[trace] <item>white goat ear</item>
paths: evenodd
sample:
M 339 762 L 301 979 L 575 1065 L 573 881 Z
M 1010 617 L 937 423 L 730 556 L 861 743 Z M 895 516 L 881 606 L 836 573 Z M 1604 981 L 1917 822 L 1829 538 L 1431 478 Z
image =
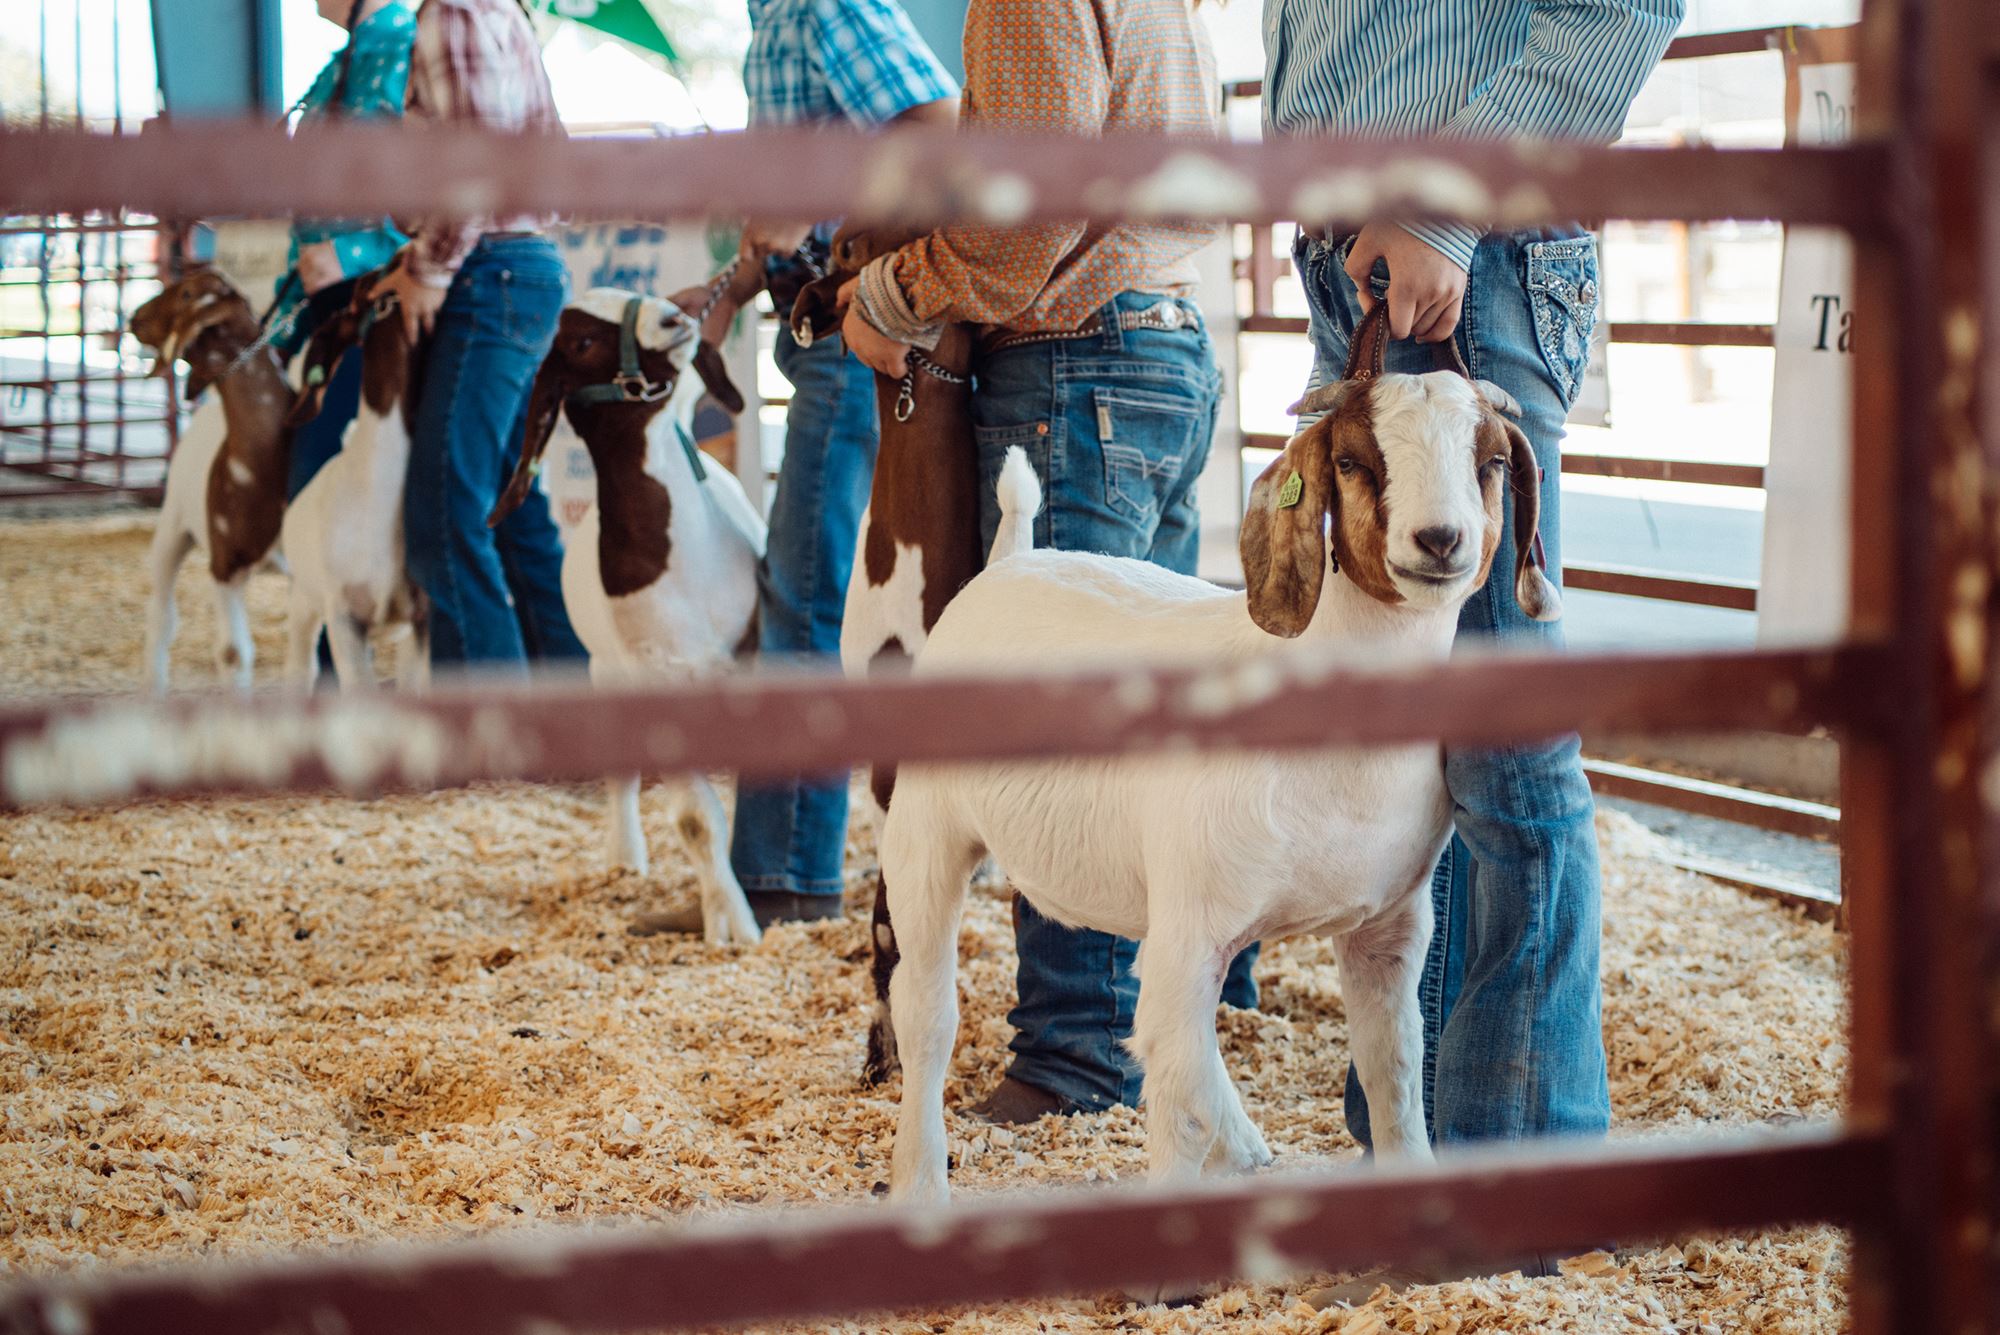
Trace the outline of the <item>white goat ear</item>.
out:
M 1494 409 L 1517 419 L 1522 415 L 1521 404 L 1507 391 L 1492 381 L 1481 379 L 1473 381 L 1476 392 L 1483 401 Z

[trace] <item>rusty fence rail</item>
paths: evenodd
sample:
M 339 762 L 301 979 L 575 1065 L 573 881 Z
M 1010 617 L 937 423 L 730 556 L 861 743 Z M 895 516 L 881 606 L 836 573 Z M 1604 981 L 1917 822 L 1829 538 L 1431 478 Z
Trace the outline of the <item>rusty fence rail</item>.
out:
M 429 1335 L 690 1329 L 1114 1288 L 1137 1294 L 1178 1293 L 1195 1284 L 1238 1276 L 1272 1280 L 1301 1270 L 1359 1268 L 1393 1257 L 1459 1258 L 1590 1246 L 1608 1237 L 1649 1238 L 1697 1227 L 1747 1228 L 1824 1220 L 1860 1225 L 1881 1215 L 1882 1137 L 1806 1127 L 1788 1132 L 1669 1147 L 1645 1143 L 1536 1155 L 1469 1154 L 1447 1166 L 1338 1175 L 1279 1172 L 1253 1182 L 1212 1183 L 1173 1192 L 1129 1188 L 1071 1189 L 931 1212 L 864 1207 L 793 1211 L 702 1225 L 519 1230 L 468 1244 L 377 1247 L 311 1258 L 187 1266 L 32 1283 L 0 1295 L 0 1331 L 17 1335 L 213 1335 L 228 1331 L 368 1332 L 372 1335 Z
M 78 212 L 122 205 L 164 216 L 557 211 L 581 216 L 658 219 L 726 213 L 1001 223 L 1073 218 L 1357 221 L 1378 212 L 1520 226 L 1580 214 L 1699 220 L 1770 217 L 1873 234 L 1890 222 L 1892 201 L 1874 187 L 1889 167 L 1881 144 L 1775 150 L 1688 148 L 1617 150 L 1573 145 L 1448 143 L 1420 140 L 1283 140 L 1251 145 L 1137 134 L 1088 139 L 911 128 L 877 135 L 832 130 L 732 132 L 652 141 L 513 137 L 458 129 L 343 125 L 312 130 L 309 145 L 256 125 L 188 123 L 132 135 L 0 130 L 0 205 L 22 212 Z
M 1490 1260 L 1525 1247 L 1816 1219 L 1856 1229 L 1852 1316 L 1860 1333 L 1970 1331 L 2000 1312 L 1993 1181 L 2000 899 L 1981 776 L 2000 772 L 1987 675 L 1995 582 L 1984 486 L 1996 438 L 1980 354 L 1995 280 L 1983 251 L 2000 116 L 1989 34 L 1974 0 L 1875 0 L 1863 64 L 1879 108 L 1863 142 L 1837 149 L 1741 151 L 1328 141 L 1235 145 L 1151 138 L 1087 141 L 924 134 L 706 136 L 660 143 L 571 143 L 343 126 L 304 150 L 254 128 L 181 128 L 135 137 L 0 132 L 0 206 L 45 212 L 128 206 L 161 214 L 533 210 L 653 218 L 711 213 L 989 220 L 1109 216 L 1352 220 L 1374 212 L 1461 217 L 1502 225 L 1580 214 L 1683 219 L 1762 217 L 1843 227 L 1857 238 L 1858 305 L 1875 320 L 1857 352 L 1854 548 L 1855 643 L 1824 651 L 1616 658 L 1471 657 L 1402 677 L 1359 672 L 1307 654 L 1267 664 L 940 680 L 753 679 L 678 690 L 587 693 L 577 686 L 445 688 L 426 698 L 32 702 L 0 716 L 0 772 L 15 800 L 448 783 L 489 776 L 584 777 L 635 767 L 786 772 L 850 760 L 994 758 L 1444 738 L 1497 743 L 1581 725 L 1651 728 L 1833 725 L 1841 729 L 1851 883 L 1852 1087 L 1848 1121 L 1744 1145 L 1592 1147 L 1453 1160 L 1434 1170 L 1255 1179 L 1169 1194 L 1110 1191 L 1017 1198 L 928 1215 L 867 1210 L 642 1231 L 501 1235 L 433 1251 L 406 1248 L 19 1283 L 0 1294 L 0 1329 L 60 1335 L 294 1329 L 362 1333 L 681 1327 L 1343 1265 L 1440 1253 Z

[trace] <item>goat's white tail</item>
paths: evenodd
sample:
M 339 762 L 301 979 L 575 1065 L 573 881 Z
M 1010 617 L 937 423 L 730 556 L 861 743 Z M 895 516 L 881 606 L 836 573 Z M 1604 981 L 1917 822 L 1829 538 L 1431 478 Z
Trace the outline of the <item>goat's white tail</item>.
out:
M 1024 450 L 1017 446 L 1008 449 L 996 486 L 1000 517 L 994 542 L 988 557 L 988 565 L 1009 556 L 1034 550 L 1033 521 L 1042 508 L 1043 496 L 1040 483 Z

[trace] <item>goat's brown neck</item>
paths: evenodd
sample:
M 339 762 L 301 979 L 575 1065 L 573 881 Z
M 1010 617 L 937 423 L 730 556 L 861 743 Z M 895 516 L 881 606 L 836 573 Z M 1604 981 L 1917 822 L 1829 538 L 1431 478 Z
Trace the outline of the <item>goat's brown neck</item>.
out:
M 970 383 L 948 383 L 918 368 L 911 383 L 914 408 L 907 421 L 897 422 L 894 410 L 901 383 L 877 375 L 877 397 L 881 436 L 870 502 L 870 518 L 863 558 L 863 574 L 871 586 L 886 585 L 893 574 L 898 546 L 914 546 L 922 553 L 924 581 L 923 623 L 928 631 L 953 595 L 980 569 L 977 463 L 971 440 Z M 969 373 L 973 338 L 967 325 L 949 325 L 928 361 L 964 379 Z
M 571 419 L 589 449 L 596 475 L 599 516 L 598 550 L 601 580 L 607 596 L 618 597 L 637 592 L 655 583 L 667 569 L 670 550 L 671 497 L 667 488 L 647 471 L 649 426 L 665 404 L 604 404 L 572 413 Z
M 225 438 L 210 468 L 206 490 L 210 569 L 217 582 L 229 582 L 264 559 L 275 544 L 282 524 L 290 465 L 292 432 L 285 421 L 292 405 L 292 393 L 274 358 L 260 352 L 220 380 L 216 386 L 225 420 Z M 228 356 L 234 358 L 257 337 L 256 323 L 246 311 L 222 330 L 228 337 Z
M 246 465 L 255 467 L 262 460 L 287 457 L 291 434 L 283 423 L 292 406 L 292 393 L 273 355 L 259 352 L 217 382 L 216 390 L 221 400 L 228 431 L 224 448 Z M 254 321 L 247 312 L 227 327 L 226 355 L 233 359 L 253 342 L 258 332 Z

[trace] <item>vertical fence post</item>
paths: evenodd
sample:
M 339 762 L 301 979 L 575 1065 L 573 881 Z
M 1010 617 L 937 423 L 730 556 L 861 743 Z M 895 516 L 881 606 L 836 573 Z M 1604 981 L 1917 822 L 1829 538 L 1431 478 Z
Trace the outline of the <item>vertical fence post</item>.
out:
M 1887 1223 L 1862 1230 L 1855 1254 L 1854 1325 L 1861 1334 L 1966 1335 L 1988 1328 L 1993 1301 L 1994 1008 L 1994 848 L 1979 786 L 1994 758 L 1992 547 L 1993 434 L 1982 445 L 1977 414 L 1983 315 L 1981 160 L 1982 54 L 1981 0 L 1878 0 L 1867 8 L 1862 37 L 1864 132 L 1894 147 L 1888 190 L 1898 213 L 1889 234 L 1865 237 L 1857 248 L 1857 286 L 1864 330 L 1857 340 L 1854 605 L 1857 631 L 1891 636 L 1896 649 L 1872 725 L 1850 741 L 1844 768 L 1844 817 L 1853 869 L 1854 1118 L 1892 1129 Z

